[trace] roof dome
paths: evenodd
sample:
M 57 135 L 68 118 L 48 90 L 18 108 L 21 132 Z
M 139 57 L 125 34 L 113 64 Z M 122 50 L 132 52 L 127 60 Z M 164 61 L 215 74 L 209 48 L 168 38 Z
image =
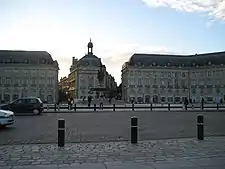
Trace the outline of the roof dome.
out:
M 91 38 L 90 41 L 88 44 L 88 53 L 78 61 L 78 67 L 81 66 L 85 66 L 100 67 L 102 64 L 101 59 L 94 55 L 93 52 L 93 43 L 91 42 Z
M 81 58 L 78 62 L 78 66 L 89 66 L 98 67 L 102 65 L 101 59 L 94 55 L 89 53 L 90 54 L 88 54 Z

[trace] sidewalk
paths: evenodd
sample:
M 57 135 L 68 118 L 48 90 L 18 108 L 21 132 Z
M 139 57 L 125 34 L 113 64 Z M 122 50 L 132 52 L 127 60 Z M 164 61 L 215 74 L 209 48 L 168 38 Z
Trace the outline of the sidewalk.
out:
M 40 145 L 36 144 L 30 145 L 20 145 L 0 146 L 0 169 L 139 169 L 137 168 L 144 169 L 225 169 L 225 137 L 211 137 L 206 139 L 203 141 L 198 141 L 195 139 L 164 140 L 144 141 L 141 142 L 136 145 L 132 145 L 128 142 L 118 142 L 96 143 L 66 144 L 65 148 L 58 148 L 57 145 L 42 144 Z

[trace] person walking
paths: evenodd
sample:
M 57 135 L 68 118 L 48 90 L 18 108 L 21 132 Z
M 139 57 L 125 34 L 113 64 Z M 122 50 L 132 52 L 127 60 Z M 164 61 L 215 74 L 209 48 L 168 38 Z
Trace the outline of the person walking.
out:
M 89 94 L 88 99 L 88 107 L 90 107 L 92 98 Z
M 100 99 L 100 101 L 99 110 L 103 110 L 103 96 L 101 94 Z

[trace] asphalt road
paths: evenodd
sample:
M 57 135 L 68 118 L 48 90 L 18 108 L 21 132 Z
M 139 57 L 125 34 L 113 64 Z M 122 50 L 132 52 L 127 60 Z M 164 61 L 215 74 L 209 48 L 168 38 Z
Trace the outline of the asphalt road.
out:
M 137 112 L 139 111 L 131 112 L 103 112 L 87 113 L 47 113 L 40 116 L 20 116 L 16 117 L 16 123 L 4 129 L 0 129 L 0 144 L 42 143 L 57 143 L 57 119 L 62 118 L 66 119 L 66 142 L 79 142 L 102 141 L 129 140 L 130 134 L 130 117 L 135 116 L 139 117 L 139 139 L 142 140 L 167 139 L 189 137 L 196 137 L 196 120 L 197 112 Z M 203 112 L 205 123 L 205 136 L 212 136 L 225 135 L 225 112 Z

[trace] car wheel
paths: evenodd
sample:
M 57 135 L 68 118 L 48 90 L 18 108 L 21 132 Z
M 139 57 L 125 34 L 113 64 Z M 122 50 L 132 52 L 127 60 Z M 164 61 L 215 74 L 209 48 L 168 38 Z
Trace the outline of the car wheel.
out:
M 38 115 L 39 114 L 39 110 L 38 109 L 34 109 L 33 112 L 34 115 Z

